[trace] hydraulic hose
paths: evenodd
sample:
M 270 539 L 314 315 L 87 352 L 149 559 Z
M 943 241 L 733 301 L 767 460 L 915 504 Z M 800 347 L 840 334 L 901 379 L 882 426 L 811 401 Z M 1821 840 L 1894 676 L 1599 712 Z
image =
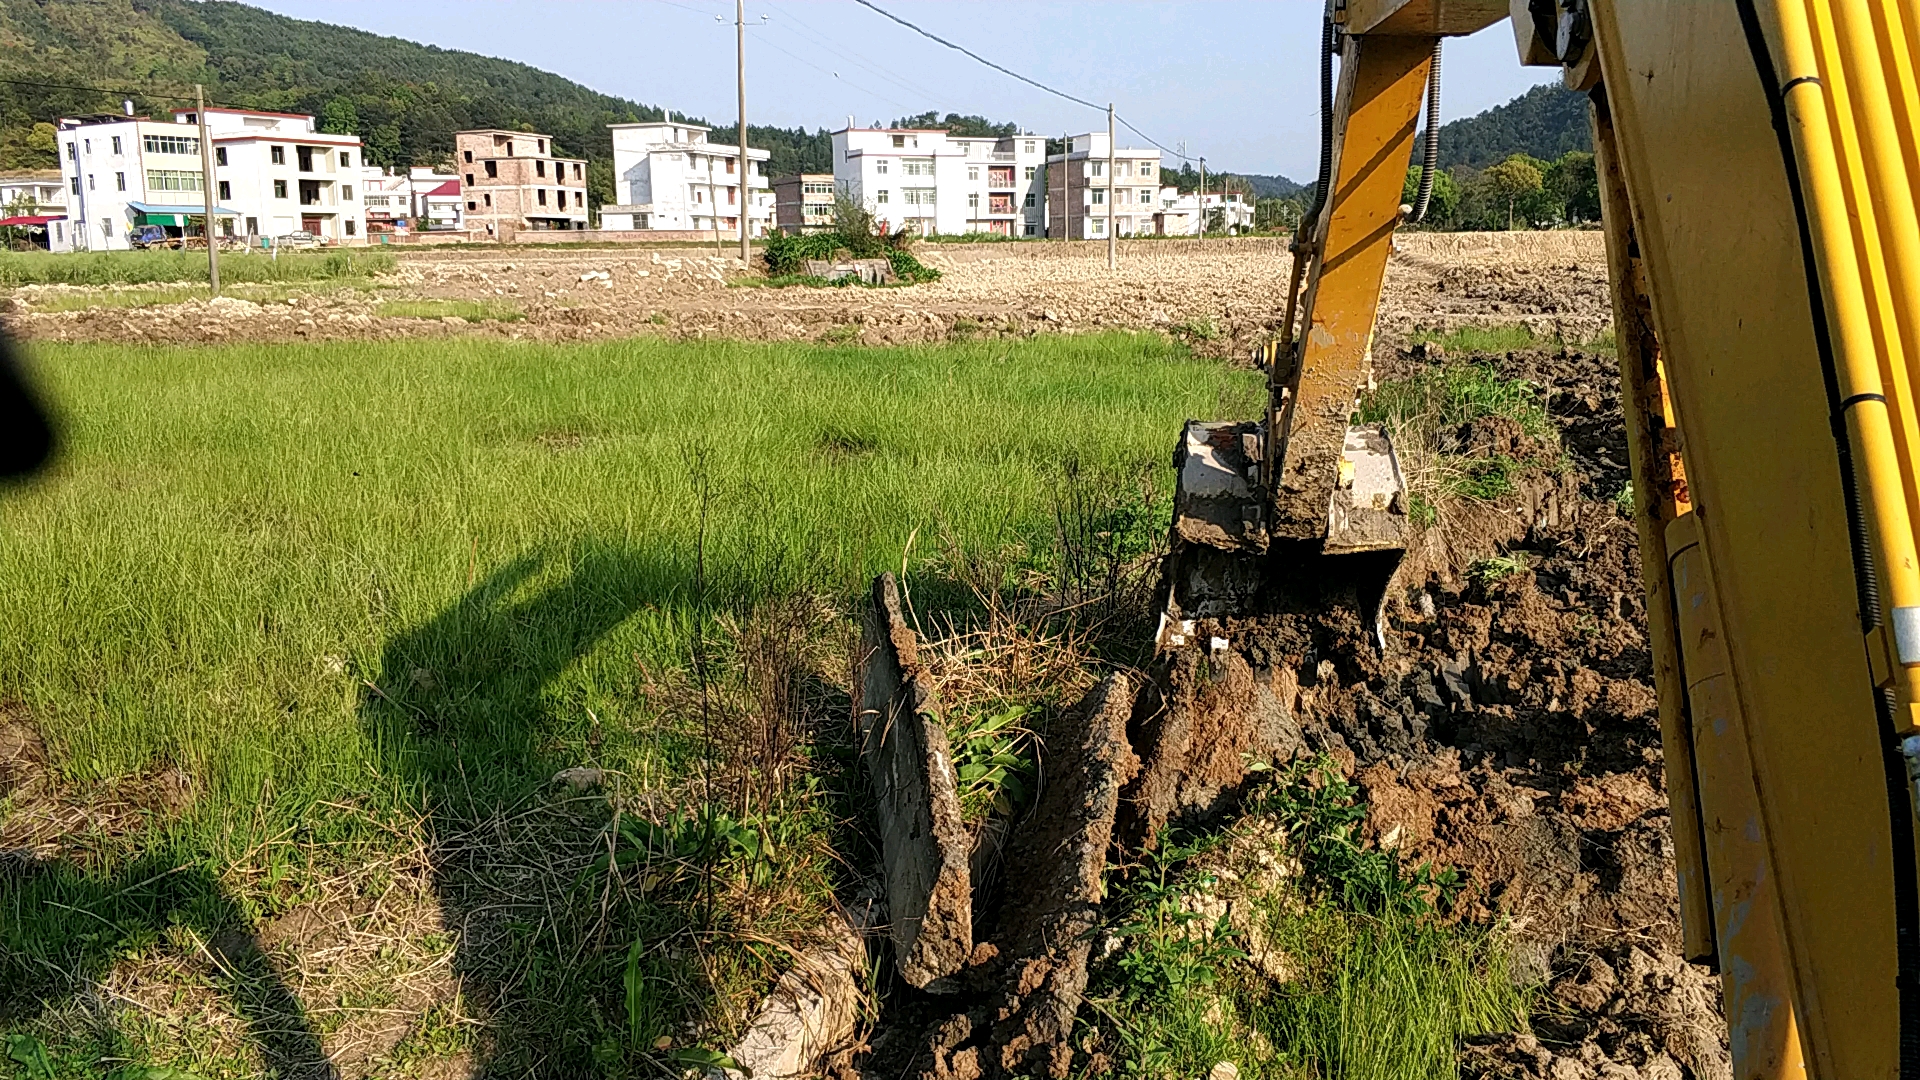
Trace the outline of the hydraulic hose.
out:
M 1442 48 L 1443 39 L 1436 38 L 1431 62 L 1426 107 L 1426 127 L 1422 169 L 1417 196 L 1412 215 L 1412 222 L 1423 222 L 1426 216 L 1438 166 L 1438 134 Z
M 1333 59 L 1336 36 L 1335 25 L 1330 15 L 1324 21 L 1321 53 L 1320 158 L 1313 205 L 1303 220 L 1310 222 L 1318 218 L 1327 201 L 1332 172 L 1333 116 L 1334 106 Z

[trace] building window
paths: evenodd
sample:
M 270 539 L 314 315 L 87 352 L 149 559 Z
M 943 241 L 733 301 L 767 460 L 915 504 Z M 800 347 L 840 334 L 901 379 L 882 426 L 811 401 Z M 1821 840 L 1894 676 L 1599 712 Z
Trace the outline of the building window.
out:
M 353 219 L 349 218 L 344 221 L 344 228 L 346 236 L 352 236 L 356 235 L 356 228 L 357 222 Z
M 546 140 L 540 138 L 537 142 L 538 153 L 544 155 L 547 151 L 547 147 Z
M 903 190 L 903 201 L 909 205 L 932 206 L 936 203 L 935 188 L 908 188 Z
M 1036 178 L 1036 166 L 1026 166 L 1023 172 L 1023 179 L 1030 181 Z
M 162 135 L 147 135 L 142 138 L 146 152 L 159 154 L 198 155 L 200 151 L 199 140 L 193 137 Z
M 1140 189 L 1138 197 L 1138 201 L 1144 205 L 1150 205 L 1153 200 L 1153 193 L 1152 189 Z
M 1103 176 L 1104 165 L 1104 161 L 1091 161 L 1091 176 Z
M 215 163 L 219 166 L 228 166 L 227 147 L 215 147 Z
M 970 166 L 968 180 L 977 182 L 979 179 L 979 170 L 977 166 Z
M 1025 206 L 1028 208 L 1034 208 L 1036 205 L 1036 195 L 1033 193 L 1028 193 L 1025 198 Z
M 892 146 L 898 148 L 904 148 L 906 144 L 904 135 L 892 135 L 891 140 Z
M 77 161 L 77 144 L 70 141 L 67 145 L 68 158 L 73 161 Z
M 969 193 L 968 200 L 969 209 L 977 211 L 979 204 L 979 195 L 976 193 Z
M 933 158 L 915 158 L 904 160 L 904 170 L 906 176 L 935 176 L 935 163 Z
M 1104 219 L 1093 219 L 1091 222 L 1091 230 L 1094 235 L 1105 235 L 1105 223 Z
M 351 168 L 351 157 L 349 152 L 342 151 L 339 155 L 339 164 L 341 168 Z
M 90 139 L 83 139 L 83 152 L 91 155 L 91 144 Z
M 93 174 L 87 174 L 87 189 L 90 191 L 95 189 L 95 179 Z
M 277 179 L 273 181 L 273 192 L 275 198 L 284 199 L 288 197 L 288 185 L 286 180 L 282 179 Z
M 736 161 L 732 158 L 726 158 L 726 173 L 733 176 L 736 172 Z
M 469 173 L 465 175 L 465 184 L 470 187 L 474 185 L 474 175 Z
M 477 209 L 477 205 L 475 201 L 469 200 L 466 205 L 468 211 L 473 211 Z
M 473 154 L 471 150 L 465 150 L 463 153 L 463 161 L 470 164 L 473 160 Z
M 491 198 L 491 194 L 483 194 L 483 202 L 485 206 L 490 207 L 492 206 Z
M 257 235 L 259 231 L 258 218 L 250 216 L 245 219 L 246 225 L 246 231 L 248 235 Z
M 117 156 L 122 154 L 122 140 L 120 136 L 111 136 L 112 153 Z
M 218 198 L 222 201 L 226 201 L 232 199 L 230 184 L 228 181 L 218 181 Z
M 558 209 L 565 209 L 567 204 L 567 192 L 563 189 L 556 189 L 556 205 Z
M 889 203 L 890 195 L 889 191 L 885 190 L 879 190 L 876 196 L 876 202 L 881 205 L 885 205 Z
M 1024 226 L 1024 235 L 1029 237 L 1037 235 L 1037 224 L 1030 222 Z
M 270 163 L 277 165 L 285 165 L 285 146 L 275 145 L 270 147 Z
M 543 178 L 546 176 L 545 163 L 544 161 L 536 160 L 536 175 Z
M 74 175 L 70 181 L 71 193 L 78 196 L 81 192 L 81 181 L 79 175 Z
M 1036 142 L 1029 140 L 1024 143 L 1024 153 L 1031 154 L 1036 152 Z
M 484 163 L 484 170 L 486 175 L 490 178 L 497 178 L 497 162 L 490 160 Z
M 1093 190 L 1091 193 L 1092 199 L 1092 203 L 1097 205 L 1104 204 L 1106 192 L 1103 190 Z
M 125 176 L 125 172 L 115 172 L 116 182 L 116 190 L 121 191 L 127 190 Z M 225 185 L 223 181 L 222 186 L 224 190 Z M 223 198 L 226 197 L 223 192 Z
M 879 175 L 887 175 L 889 172 L 889 162 L 885 159 L 880 159 L 876 161 L 876 173 Z
M 1151 161 L 1141 161 L 1138 167 L 1138 175 L 1143 178 L 1147 178 L 1152 176 L 1154 172 L 1154 163 Z
M 582 179 L 582 165 L 576 162 L 572 167 L 573 177 L 576 181 Z

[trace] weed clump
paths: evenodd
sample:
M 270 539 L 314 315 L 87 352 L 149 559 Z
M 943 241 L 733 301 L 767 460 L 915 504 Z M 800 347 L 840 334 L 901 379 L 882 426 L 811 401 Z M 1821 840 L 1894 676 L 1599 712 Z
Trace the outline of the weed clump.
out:
M 918 284 L 939 280 L 940 272 L 921 263 L 907 250 L 912 236 L 904 229 L 891 234 L 881 231 L 872 213 L 846 194 L 836 195 L 834 228 L 827 232 L 790 234 L 776 228 L 769 235 L 762 250 L 769 285 L 790 286 L 859 285 L 857 279 L 830 281 L 803 273 L 807 262 L 832 260 L 843 251 L 851 259 L 887 258 L 894 277 L 902 284 Z
M 1234 828 L 1199 837 L 1165 836 L 1119 891 L 1116 904 L 1125 912 L 1107 939 L 1112 953 L 1088 995 L 1098 1017 L 1081 1047 L 1128 1075 L 1205 1075 L 1220 1061 L 1232 1062 L 1241 1076 L 1314 1076 L 1374 1080 L 1455 1076 L 1462 1039 L 1525 1028 L 1533 991 L 1512 984 L 1502 931 L 1450 922 L 1446 916 L 1463 883 L 1456 873 L 1425 865 L 1407 866 L 1397 853 L 1364 847 L 1359 834 L 1368 809 L 1331 761 L 1322 758 L 1288 765 L 1249 805 L 1249 814 Z
M 1384 382 L 1362 400 L 1357 422 L 1385 424 L 1407 481 L 1414 523 L 1423 526 L 1437 525 L 1451 502 L 1491 502 L 1514 494 L 1522 477 L 1533 467 L 1549 467 L 1559 460 L 1559 439 L 1536 385 L 1526 380 L 1506 378 L 1488 363 L 1446 363 L 1403 379 Z

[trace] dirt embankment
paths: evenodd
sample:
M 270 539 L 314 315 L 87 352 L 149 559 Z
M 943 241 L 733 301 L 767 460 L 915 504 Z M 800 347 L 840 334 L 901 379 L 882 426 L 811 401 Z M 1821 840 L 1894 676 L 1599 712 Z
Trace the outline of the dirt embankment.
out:
M 465 336 L 574 342 L 633 336 L 899 344 L 948 340 L 954 336 L 1153 329 L 1182 336 L 1204 354 L 1237 355 L 1273 331 L 1292 265 L 1282 239 L 1250 238 L 1212 241 L 1132 241 L 1121 244 L 1119 270 L 1106 269 L 1104 245 L 1025 243 L 920 245 L 919 256 L 944 275 L 937 283 L 901 288 L 748 288 L 729 283 L 750 275 L 735 257 L 708 248 L 549 250 L 487 245 L 408 251 L 376 292 L 315 290 L 274 304 L 231 298 L 147 307 L 52 311 L 50 306 L 77 302 L 66 286 L 15 289 L 5 317 L 10 330 L 30 340 L 183 343 Z M 1462 323 L 1526 323 L 1545 334 L 1583 340 L 1610 324 L 1598 232 L 1408 235 L 1391 262 L 1380 327 L 1388 343 L 1417 327 L 1447 328 Z M 383 315 L 381 304 L 397 300 L 483 301 L 515 319 Z
M 1571 467 L 1526 477 L 1517 494 L 1429 533 L 1429 544 L 1412 553 L 1389 604 L 1390 647 L 1378 670 L 1348 670 L 1342 657 L 1318 684 L 1300 695 L 1307 742 L 1351 759 L 1371 806 L 1369 836 L 1417 861 L 1458 868 L 1468 877 L 1468 917 L 1510 920 L 1521 975 L 1546 983 L 1531 1035 L 1489 1039 L 1467 1050 L 1467 1075 L 1508 1078 L 1717 1078 L 1731 1075 L 1716 977 L 1680 956 L 1679 914 L 1642 588 L 1633 525 L 1613 502 L 1629 478 L 1615 363 L 1611 356 L 1516 354 L 1499 363 L 1503 373 L 1542 384 Z M 1500 561 L 1473 563 L 1499 549 Z

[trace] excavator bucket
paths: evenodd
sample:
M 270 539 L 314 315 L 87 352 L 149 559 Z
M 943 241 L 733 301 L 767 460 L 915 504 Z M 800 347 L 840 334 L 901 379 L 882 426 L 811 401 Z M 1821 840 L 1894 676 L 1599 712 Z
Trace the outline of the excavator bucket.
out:
M 1245 618 L 1299 609 L 1304 603 L 1348 596 L 1367 625 L 1377 627 L 1387 588 L 1405 550 L 1407 496 L 1404 478 L 1387 432 L 1379 425 L 1345 425 L 1339 456 L 1329 464 L 1332 473 L 1319 537 L 1277 536 L 1270 528 L 1272 507 L 1261 480 L 1266 436 L 1261 422 L 1187 422 L 1175 452 L 1176 484 L 1171 550 L 1166 573 L 1163 635 L 1194 619 Z
M 1382 426 L 1353 424 L 1358 397 L 1370 383 L 1373 326 L 1393 232 L 1400 220 L 1402 187 L 1435 40 L 1434 36 L 1347 36 L 1340 46 L 1340 75 L 1323 153 L 1322 200 L 1308 216 L 1294 245 L 1295 269 L 1286 297 L 1282 339 L 1257 349 L 1253 360 L 1268 372 L 1267 416 L 1252 422 L 1187 422 L 1175 452 L 1177 477 L 1170 557 L 1163 586 L 1165 605 L 1159 644 L 1163 654 L 1193 640 L 1193 621 L 1242 619 L 1350 605 L 1384 646 L 1379 624 L 1383 599 L 1406 548 L 1408 496 L 1394 447 Z

